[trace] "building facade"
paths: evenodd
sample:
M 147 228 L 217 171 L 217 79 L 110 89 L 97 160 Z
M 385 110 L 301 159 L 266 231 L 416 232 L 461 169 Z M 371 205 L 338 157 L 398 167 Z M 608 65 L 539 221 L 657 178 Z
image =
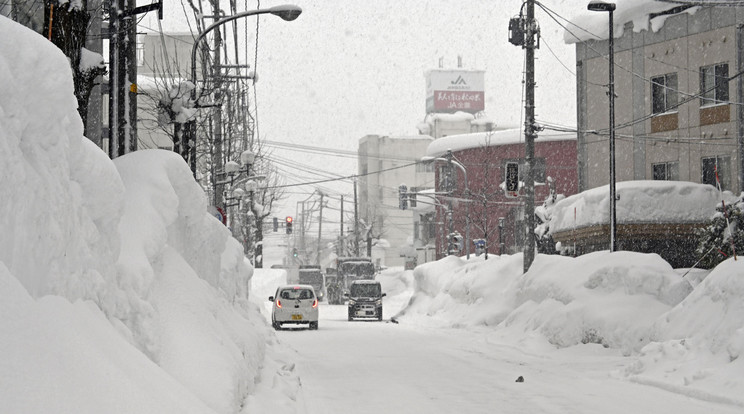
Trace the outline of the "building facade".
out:
M 358 151 L 359 163 L 359 182 L 358 213 L 364 230 L 371 232 L 373 243 L 377 243 L 385 254 L 374 258 L 380 266 L 403 266 L 412 248 L 412 235 L 414 231 L 413 213 L 410 209 L 402 210 L 399 201 L 399 187 L 404 184 L 410 192 L 420 191 L 433 188 L 434 184 L 433 166 L 419 162 L 433 139 L 429 135 L 409 136 L 390 136 L 368 135 L 360 139 Z
M 435 177 L 437 197 L 436 218 L 436 258 L 446 257 L 450 248 L 448 235 L 455 232 L 461 236 L 462 245 L 456 254 L 475 253 L 474 241 L 483 240 L 487 252 L 498 254 L 511 254 L 522 251 L 525 241 L 524 204 L 522 187 L 514 197 L 506 194 L 504 182 L 508 163 L 516 163 L 518 167 L 519 181 L 523 181 L 525 148 L 523 134 L 520 129 L 449 136 L 432 142 L 427 149 L 428 156 L 437 158 Z M 540 205 L 553 192 L 568 196 L 577 193 L 576 144 L 576 135 L 569 133 L 544 133 L 539 135 L 535 143 L 534 177 L 535 181 L 535 204 Z M 447 160 L 449 155 L 450 150 L 453 161 L 460 164 L 463 168 L 451 168 Z
M 689 9 L 670 4 L 669 10 L 645 15 L 652 27 L 661 26 L 658 30 L 634 30 L 632 22 L 616 21 L 615 33 L 623 33 L 614 40 L 616 137 L 616 180 L 677 180 L 716 185 L 717 180 L 723 189 L 738 193 L 743 190 L 743 135 L 742 79 L 740 75 L 744 69 L 744 7 L 701 7 Z M 608 104 L 607 85 L 609 40 L 588 40 L 576 44 L 579 191 L 609 184 Z M 597 18 L 608 19 L 603 12 Z
M 191 77 L 191 54 L 194 41 L 194 36 L 190 33 L 140 33 L 137 37 L 136 55 L 137 65 L 138 98 L 137 103 L 138 107 L 137 130 L 138 148 L 143 149 L 157 148 L 173 150 L 173 124 L 158 108 L 159 101 L 168 88 L 172 88 L 178 83 Z M 197 76 L 201 75 L 201 68 L 197 66 Z

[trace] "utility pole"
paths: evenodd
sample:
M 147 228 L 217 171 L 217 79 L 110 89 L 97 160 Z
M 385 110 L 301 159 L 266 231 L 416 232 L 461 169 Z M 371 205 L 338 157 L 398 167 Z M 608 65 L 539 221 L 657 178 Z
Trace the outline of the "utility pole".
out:
M 359 241 L 358 220 L 358 210 L 357 187 L 357 183 L 355 179 L 354 184 L 354 254 L 358 257 L 360 253 L 359 248 Z
M 534 16 L 534 0 L 526 0 L 526 35 L 524 47 L 526 55 L 525 94 L 525 161 L 524 165 L 526 170 L 525 179 L 525 236 L 523 270 L 526 274 L 535 258 L 535 245 L 534 230 L 535 226 L 534 211 L 535 207 L 534 174 L 534 154 L 535 146 L 534 141 L 537 136 L 535 125 L 535 58 L 534 54 L 536 46 L 535 37 L 538 33 L 537 25 Z
M 321 236 L 322 232 L 323 208 L 323 204 L 324 194 L 320 192 L 320 204 L 319 217 L 318 232 L 317 255 L 317 264 L 320 265 L 321 263 L 321 256 L 322 250 L 321 246 L 322 238 Z
M 218 172 L 224 172 L 223 148 L 222 135 L 222 112 L 221 67 L 221 52 L 222 42 L 221 31 L 218 26 L 214 31 L 214 65 L 213 69 L 214 81 L 214 96 L 216 105 L 213 120 L 213 149 L 212 168 L 216 168 Z M 215 206 L 219 206 L 224 208 L 224 184 L 215 184 Z M 219 0 L 211 0 L 213 16 L 215 23 L 219 22 L 221 14 Z
M 162 0 L 148 5 L 136 7 L 136 0 L 110 0 L 109 11 L 109 138 L 108 152 L 111 159 L 124 155 L 137 149 L 137 86 L 136 35 L 136 15 L 158 9 L 158 18 L 162 20 Z
M 306 216 L 305 201 L 303 201 L 301 205 L 302 205 L 302 210 L 300 224 L 300 241 L 301 247 L 300 252 L 302 252 L 304 258 L 304 254 L 306 250 L 305 238 L 305 234 Z
M 340 216 L 340 232 L 339 241 L 337 249 L 337 257 L 341 257 L 345 255 L 345 251 L 344 246 L 345 248 L 344 227 L 344 197 L 345 196 L 341 195 Z
M 136 0 L 126 0 L 126 26 L 127 24 L 126 36 L 124 40 L 124 47 L 122 52 L 125 57 L 125 62 L 126 66 L 125 71 L 124 88 L 123 93 L 126 94 L 126 111 L 123 115 L 126 119 L 124 131 L 124 138 L 120 141 L 119 156 L 137 150 L 137 95 L 138 91 L 137 78 L 137 60 L 136 55 L 137 33 L 137 17 L 134 11 L 136 4 Z
M 124 99 L 121 93 L 121 89 L 123 75 L 122 70 L 124 67 L 121 50 L 122 26 L 123 21 L 122 16 L 124 12 L 124 0 L 111 0 L 109 11 L 110 18 L 109 27 L 109 62 L 110 66 L 109 73 L 109 141 L 108 147 L 109 157 L 112 159 L 124 154 L 119 154 L 119 142 L 122 137 L 119 131 L 123 129 L 123 103 Z

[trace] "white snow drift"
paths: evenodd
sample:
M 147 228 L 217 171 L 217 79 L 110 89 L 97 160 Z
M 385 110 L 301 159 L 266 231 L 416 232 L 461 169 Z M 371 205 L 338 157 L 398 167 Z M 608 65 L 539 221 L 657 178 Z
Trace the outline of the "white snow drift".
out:
M 744 260 L 729 260 L 721 264 L 693 289 L 694 282 L 684 278 L 657 255 L 626 252 L 611 253 L 604 251 L 577 257 L 539 255 L 527 273 L 522 273 L 523 259 L 521 254 L 510 256 L 489 256 L 489 260 L 451 257 L 416 267 L 414 272 L 415 291 L 408 306 L 396 318 L 404 323 L 467 328 L 492 327 L 496 335 L 506 342 L 543 350 L 548 343 L 556 349 L 589 343 L 595 343 L 628 356 L 627 365 L 615 375 L 708 400 L 744 405 L 744 365 L 740 357 L 744 348 Z
M 237 412 L 255 386 L 267 339 L 268 329 L 255 306 L 246 301 L 252 269 L 244 260 L 242 249 L 219 222 L 207 214 L 205 196 L 179 155 L 165 151 L 139 151 L 112 161 L 83 135 L 83 127 L 77 112 L 68 60 L 49 41 L 0 15 L 0 82 L 3 86 L 0 102 L 0 351 L 0 399 L 3 412 L 26 413 L 178 413 Z

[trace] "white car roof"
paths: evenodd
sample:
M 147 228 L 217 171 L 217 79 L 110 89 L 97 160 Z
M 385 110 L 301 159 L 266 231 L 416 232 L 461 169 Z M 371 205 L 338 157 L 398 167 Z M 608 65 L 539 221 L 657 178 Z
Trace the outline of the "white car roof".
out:
M 353 284 L 379 284 L 381 283 L 375 280 L 356 280 L 351 283 Z
M 297 284 L 291 284 L 287 285 L 282 285 L 277 288 L 281 290 L 305 289 L 309 289 L 314 291 L 313 287 L 311 285 Z

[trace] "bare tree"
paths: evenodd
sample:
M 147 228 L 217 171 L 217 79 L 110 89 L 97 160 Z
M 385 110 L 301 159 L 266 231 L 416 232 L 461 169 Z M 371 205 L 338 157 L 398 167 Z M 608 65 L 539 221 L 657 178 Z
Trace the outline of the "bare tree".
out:
M 42 34 L 55 44 L 69 59 L 73 75 L 74 91 L 78 106 L 78 112 L 83 122 L 84 128 L 87 128 L 88 104 L 91 92 L 95 85 L 95 79 L 107 72 L 102 56 L 85 48 L 92 13 L 88 10 L 88 1 L 73 2 L 56 0 L 44 0 L 44 23 Z
M 232 42 L 224 41 L 215 29 L 216 40 L 200 42 L 200 80 L 196 85 L 184 80 L 190 78 L 190 71 L 179 67 L 179 58 L 169 58 L 166 52 L 162 61 L 154 63 L 152 69 L 156 75 L 155 88 L 150 97 L 155 103 L 152 109 L 154 117 L 160 120 L 157 127 L 176 143 L 180 142 L 185 122 L 196 120 L 196 177 L 209 196 L 211 204 L 226 209 L 235 237 L 243 243 L 245 255 L 252 258 L 256 267 L 262 267 L 262 247 L 264 223 L 284 195 L 282 178 L 273 164 L 269 161 L 270 156 L 256 132 L 255 120 L 248 97 L 252 83 L 248 76 L 241 76 L 239 68 L 236 76 L 225 76 L 224 67 L 240 67 L 241 59 L 245 62 L 249 57 L 241 57 L 238 48 L 236 35 Z M 185 14 L 194 16 L 197 33 L 191 32 L 194 38 L 208 26 L 204 20 L 205 13 L 202 1 L 187 0 L 183 5 Z M 246 150 L 256 155 L 253 164 L 243 167 L 238 175 L 228 176 L 225 172 L 225 164 L 229 161 L 239 161 Z M 209 0 L 206 6 L 211 10 L 220 8 L 216 0 Z M 245 195 L 239 200 L 233 197 L 237 188 Z M 232 25 L 233 34 L 237 30 L 237 25 Z M 230 25 L 224 25 L 225 32 L 229 29 Z M 191 99 L 192 91 L 197 100 Z
M 471 168 L 471 186 L 468 197 L 471 201 L 465 216 L 471 225 L 471 238 L 483 238 L 486 242 L 485 254 L 487 259 L 491 240 L 498 229 L 498 219 L 497 214 L 499 203 L 499 198 L 504 194 L 498 179 L 500 166 L 493 161 L 499 159 L 496 147 L 484 146 L 477 152 L 478 156 L 474 163 L 468 164 L 477 168 Z

